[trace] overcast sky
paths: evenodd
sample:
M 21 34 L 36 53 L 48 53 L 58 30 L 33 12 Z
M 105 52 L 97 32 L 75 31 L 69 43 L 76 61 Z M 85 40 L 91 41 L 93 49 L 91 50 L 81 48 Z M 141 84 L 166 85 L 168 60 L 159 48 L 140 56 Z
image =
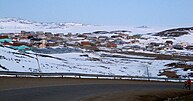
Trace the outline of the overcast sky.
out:
M 193 0 L 0 0 L 0 17 L 17 17 L 21 18 L 35 21 L 48 22 L 77 22 L 86 24 L 105 25 L 116 25 L 139 26 L 143 25 L 150 26 L 193 26 Z

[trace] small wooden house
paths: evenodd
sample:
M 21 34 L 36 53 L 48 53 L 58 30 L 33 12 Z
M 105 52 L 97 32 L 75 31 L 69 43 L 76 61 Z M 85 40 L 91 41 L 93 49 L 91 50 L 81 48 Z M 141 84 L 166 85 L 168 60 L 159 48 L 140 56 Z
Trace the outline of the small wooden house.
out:
M 80 45 L 83 46 L 92 46 L 92 43 L 88 41 L 83 41 L 83 43 L 82 41 Z
M 113 43 L 108 43 L 107 46 L 109 48 L 117 48 L 117 44 Z
M 8 39 L 10 37 L 6 36 L 0 36 L 0 39 Z
M 173 41 L 166 41 L 165 44 L 168 45 L 173 45 Z

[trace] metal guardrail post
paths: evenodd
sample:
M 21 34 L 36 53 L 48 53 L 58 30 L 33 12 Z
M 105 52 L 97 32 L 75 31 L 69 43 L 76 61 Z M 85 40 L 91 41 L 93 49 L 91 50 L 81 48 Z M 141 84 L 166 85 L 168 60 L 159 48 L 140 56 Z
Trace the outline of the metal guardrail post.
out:
M 146 66 L 147 70 L 148 81 L 150 81 L 150 77 L 149 70 L 148 66 Z
M 168 81 L 167 77 L 166 79 L 165 77 L 165 81 Z
M 148 81 L 150 81 L 150 77 L 148 77 Z

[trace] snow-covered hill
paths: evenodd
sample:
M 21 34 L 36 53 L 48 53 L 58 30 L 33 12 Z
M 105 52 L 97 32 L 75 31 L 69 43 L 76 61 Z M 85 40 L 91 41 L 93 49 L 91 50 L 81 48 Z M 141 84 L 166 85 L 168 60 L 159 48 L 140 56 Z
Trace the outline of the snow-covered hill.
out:
M 85 25 L 78 23 L 57 23 L 49 22 L 51 23 L 39 22 L 31 21 L 18 18 L 1 18 L 0 21 L 0 28 L 3 29 L 27 29 L 25 30 L 32 29 L 63 29 L 75 26 L 87 26 L 89 25 Z
M 40 71 L 39 69 L 36 55 L 35 55 L 31 52 L 27 54 L 23 54 L 11 49 L 4 47 L 0 47 L 0 71 L 9 71 L 30 72 L 40 72 L 38 71 L 49 73 L 77 73 L 96 74 L 115 75 L 119 75 L 140 76 L 147 76 L 147 69 L 148 67 L 150 76 L 155 77 L 161 77 L 157 75 L 168 67 L 164 65 L 175 62 L 177 61 L 169 60 L 154 60 L 154 58 L 149 58 L 140 56 L 126 55 L 116 54 L 112 54 L 104 52 L 91 53 L 83 52 L 75 52 L 59 54 L 44 54 L 38 55 L 38 59 L 40 64 Z M 187 75 L 187 74 L 192 71 L 183 71 L 183 69 L 178 69 L 173 68 L 173 70 L 177 72 L 178 75 Z
M 165 29 L 166 28 L 152 28 L 145 26 L 136 27 L 118 26 L 103 26 L 89 25 L 77 23 L 57 23 L 49 22 L 51 23 L 43 22 L 39 22 L 33 21 L 17 18 L 0 18 L 0 33 L 5 32 L 20 32 L 21 30 L 30 31 L 47 31 L 57 33 L 69 33 L 67 32 L 76 33 L 90 32 L 99 31 L 107 31 L 124 30 L 131 31 L 132 33 L 139 34 L 144 34 L 149 33 L 158 32 Z

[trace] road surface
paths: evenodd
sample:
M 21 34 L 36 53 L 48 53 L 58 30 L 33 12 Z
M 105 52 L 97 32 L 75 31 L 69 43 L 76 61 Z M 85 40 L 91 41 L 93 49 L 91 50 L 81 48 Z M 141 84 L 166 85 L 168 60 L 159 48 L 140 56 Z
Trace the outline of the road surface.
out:
M 49 80 L 49 78 L 38 78 L 38 80 L 34 79 L 36 78 L 31 79 L 16 78 L 4 78 L 0 78 L 1 82 L 0 83 L 2 86 L 0 90 L 0 101 L 78 101 L 83 100 L 83 99 L 88 97 L 97 96 L 110 93 L 124 92 L 128 92 L 139 91 L 146 93 L 144 92 L 151 90 L 155 91 L 156 90 L 178 90 L 182 89 L 182 83 L 172 83 L 154 82 L 138 81 L 118 80 L 103 80 L 75 79 L 69 80 L 71 79 L 56 79 L 58 78 L 53 79 L 53 78 Z M 57 83 L 63 83 L 63 85 L 61 84 L 57 85 Z M 47 81 L 49 85 L 45 85 Z M 23 88 L 20 86 L 24 86 Z M 30 83 L 27 82 L 29 81 Z M 29 85 L 31 84 L 32 86 Z M 5 89 L 2 88 L 4 87 Z

